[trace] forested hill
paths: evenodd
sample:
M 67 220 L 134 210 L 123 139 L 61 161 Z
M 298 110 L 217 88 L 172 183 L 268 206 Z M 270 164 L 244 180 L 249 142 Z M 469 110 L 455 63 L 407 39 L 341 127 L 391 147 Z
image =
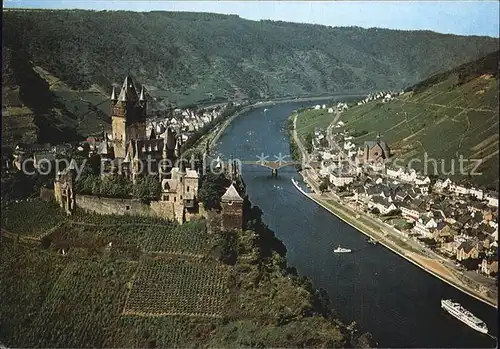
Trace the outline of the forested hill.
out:
M 126 73 L 131 73 L 159 99 L 166 98 L 175 103 L 190 103 L 204 100 L 288 96 L 344 92 L 359 92 L 379 89 L 407 87 L 432 75 L 488 54 L 498 48 L 498 39 L 483 37 L 470 37 L 440 34 L 427 31 L 400 31 L 381 29 L 363 29 L 356 27 L 333 28 L 325 26 L 269 21 L 249 21 L 234 15 L 176 12 L 150 12 L 146 13 L 72 10 L 23 12 L 4 9 L 4 45 L 16 51 L 24 52 L 35 65 L 44 69 L 74 89 L 87 89 L 93 84 L 109 90 L 111 83 L 120 83 Z

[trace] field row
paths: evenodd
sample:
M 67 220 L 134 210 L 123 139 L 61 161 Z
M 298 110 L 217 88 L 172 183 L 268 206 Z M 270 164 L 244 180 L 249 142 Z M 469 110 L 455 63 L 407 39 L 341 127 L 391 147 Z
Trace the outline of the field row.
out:
M 227 294 L 228 269 L 220 265 L 196 261 L 174 260 L 169 261 L 152 259 L 146 259 L 141 261 L 125 306 L 123 310 L 123 315 L 162 316 L 167 315 L 197 316 L 206 317 L 222 317 Z

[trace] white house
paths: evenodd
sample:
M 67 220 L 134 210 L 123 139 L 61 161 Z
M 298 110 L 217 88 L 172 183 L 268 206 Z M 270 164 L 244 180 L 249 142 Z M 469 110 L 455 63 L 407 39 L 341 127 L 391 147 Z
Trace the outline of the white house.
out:
M 413 231 L 426 238 L 432 238 L 433 236 L 431 229 L 433 229 L 437 228 L 437 224 L 438 224 L 434 218 L 424 217 L 422 217 L 417 220 L 415 225 L 413 229 Z
M 489 192 L 485 197 L 489 206 L 498 207 L 498 194 L 493 192 Z
M 314 108 L 316 110 L 318 110 L 322 107 L 320 105 L 316 105 Z
M 322 107 L 322 109 L 325 109 L 326 108 L 326 104 L 323 104 Z
M 408 172 L 404 171 L 401 173 L 399 178 L 404 181 L 409 182 L 415 182 L 417 175 L 416 171 L 414 169 L 410 169 L 410 171 Z
M 348 171 L 342 171 L 342 169 L 333 169 L 335 170 L 330 170 L 330 183 L 333 185 L 338 187 L 346 185 L 351 183 L 354 181 L 354 177 L 350 174 L 346 173 L 342 173 Z
M 400 178 L 401 174 L 405 171 L 401 167 L 397 169 L 391 168 L 387 168 L 386 170 L 386 174 L 388 177 L 395 178 Z
M 400 208 L 402 213 L 402 216 L 406 219 L 413 221 L 416 221 L 420 216 L 420 212 L 416 209 L 407 205 L 403 204 Z
M 333 113 L 334 112 L 333 108 L 329 108 L 328 111 L 328 113 Z
M 484 194 L 483 190 L 479 189 L 473 187 L 469 189 L 469 194 L 479 199 L 479 200 L 483 200 Z
M 350 150 L 355 148 L 356 147 L 355 144 L 349 141 L 345 142 L 343 147 L 345 151 L 346 150 Z
M 373 208 L 377 208 L 381 214 L 386 214 L 392 211 L 394 211 L 398 209 L 396 205 L 395 204 L 380 196 L 375 196 L 371 198 L 371 199 L 368 203 L 368 208 L 372 209 Z
M 415 179 L 415 184 L 418 185 L 427 185 L 431 183 L 431 179 L 427 176 L 425 177 L 421 176 L 417 176 Z

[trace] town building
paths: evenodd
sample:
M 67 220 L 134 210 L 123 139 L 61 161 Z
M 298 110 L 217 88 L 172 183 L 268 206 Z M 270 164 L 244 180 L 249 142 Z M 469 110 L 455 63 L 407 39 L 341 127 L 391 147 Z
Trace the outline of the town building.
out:
M 385 162 L 390 156 L 390 149 L 386 142 L 382 141 L 379 133 L 376 141 L 365 141 L 364 148 L 363 159 L 365 163 L 376 163 Z

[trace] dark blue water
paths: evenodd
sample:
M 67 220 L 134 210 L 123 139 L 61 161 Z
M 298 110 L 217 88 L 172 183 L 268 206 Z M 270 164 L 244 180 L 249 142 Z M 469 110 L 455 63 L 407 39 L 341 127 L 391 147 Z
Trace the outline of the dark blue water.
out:
M 420 269 L 382 246 L 367 244 L 365 236 L 299 193 L 291 183 L 290 178 L 301 178 L 294 168 L 281 169 L 278 178 L 271 178 L 271 170 L 246 164 L 243 168 L 243 175 L 251 202 L 263 209 L 265 221 L 287 247 L 287 257 L 289 265 L 296 267 L 299 273 L 310 278 L 315 286 L 328 290 L 333 308 L 341 319 L 347 324 L 354 320 L 363 331 L 371 332 L 382 347 L 496 347 L 496 340 L 486 335 L 480 334 L 449 315 L 440 308 L 440 299 L 445 298 L 455 299 L 487 323 L 491 333 L 497 337 L 497 310 L 459 291 Z M 264 114 L 263 108 L 255 109 L 235 119 L 221 138 L 216 149 L 226 158 L 231 155 L 242 160 L 257 160 L 256 156 L 261 154 L 270 155 L 269 160 L 274 160 L 274 155 L 290 153 L 285 121 L 295 109 L 301 107 L 305 103 L 290 103 L 273 106 Z M 352 254 L 335 254 L 331 251 L 339 244 L 354 249 Z

